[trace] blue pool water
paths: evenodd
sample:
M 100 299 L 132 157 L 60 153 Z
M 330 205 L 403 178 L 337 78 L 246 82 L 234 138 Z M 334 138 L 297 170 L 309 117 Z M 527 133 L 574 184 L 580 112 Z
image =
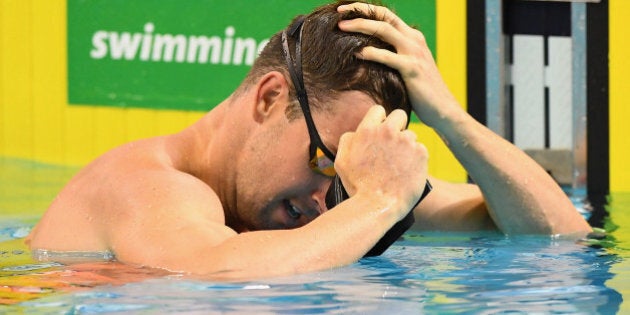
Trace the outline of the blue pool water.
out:
M 382 256 L 364 259 L 347 267 L 307 274 L 246 282 L 221 283 L 155 270 L 105 263 L 82 266 L 68 266 L 52 262 L 34 262 L 20 242 L 39 217 L 52 197 L 75 170 L 0 158 L 0 288 L 0 313 L 75 314 L 116 313 L 182 313 L 186 314 L 241 313 L 261 314 L 268 313 L 329 314 L 344 313 L 375 314 L 468 313 L 472 314 L 521 313 L 615 314 L 627 312 L 630 308 L 622 299 L 630 293 L 629 232 L 621 227 L 623 222 L 630 224 L 630 194 L 613 195 L 606 227 L 610 232 L 606 240 L 597 246 L 587 246 L 571 241 L 546 237 L 507 237 L 494 233 L 472 234 L 444 233 L 408 233 Z

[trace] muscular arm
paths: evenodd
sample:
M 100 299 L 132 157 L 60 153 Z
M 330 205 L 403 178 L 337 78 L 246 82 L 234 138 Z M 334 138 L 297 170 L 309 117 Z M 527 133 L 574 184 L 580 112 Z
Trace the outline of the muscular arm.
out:
M 558 185 L 540 166 L 523 152 L 479 123 L 457 106 L 452 106 L 450 110 L 445 110 L 444 119 L 434 124 L 434 129 L 442 136 L 449 147 L 480 188 L 485 198 L 489 213 L 500 229 L 507 234 L 567 234 L 579 232 L 589 232 L 590 228 Z M 446 109 L 449 105 L 440 107 Z
M 358 195 L 338 205 L 334 211 L 327 212 L 305 226 L 295 229 L 246 232 L 239 234 L 219 223 L 206 220 L 201 221 L 193 216 L 177 217 L 167 223 L 155 217 L 146 217 L 142 227 L 134 226 L 119 226 L 112 239 L 112 247 L 121 262 L 156 267 L 205 275 L 218 279 L 239 279 L 275 276 L 327 269 L 344 265 L 358 261 L 397 219 L 393 208 L 400 207 L 396 201 L 376 198 L 372 195 Z
M 120 262 L 209 276 L 215 279 L 246 279 L 291 274 L 332 268 L 349 264 L 361 258 L 404 213 L 411 199 L 360 187 L 352 197 L 308 224 L 297 229 L 247 232 L 239 234 L 225 225 L 221 201 L 208 185 L 191 175 L 147 162 L 140 169 L 136 160 L 131 158 L 106 159 L 83 170 L 60 194 L 31 236 L 31 249 L 45 249 L 55 251 L 111 251 Z
M 398 221 L 406 215 L 407 211 L 420 197 L 426 181 L 426 149 L 415 141 L 415 134 L 404 129 L 408 117 L 401 111 L 395 111 L 386 117 L 383 107 L 374 106 L 368 112 L 355 132 L 345 134 L 340 140 L 336 167 L 350 194 L 350 198 L 333 209 L 324 213 L 311 222 L 297 229 L 247 232 L 238 234 L 224 224 L 222 203 L 209 186 L 191 175 L 171 170 L 160 170 L 135 174 L 124 173 L 130 179 L 120 182 L 124 189 L 116 190 L 120 204 L 111 208 L 126 210 L 98 218 L 105 226 L 107 243 L 120 261 L 124 262 L 208 275 L 215 278 L 240 278 L 265 277 L 326 269 L 341 266 L 357 261 Z M 374 154 L 366 154 L 367 149 Z
M 419 117 L 439 134 L 481 189 L 489 214 L 499 229 L 508 234 L 553 234 L 584 233 L 590 231 L 590 227 L 577 212 L 567 197 L 549 175 L 523 152 L 476 121 L 461 108 L 441 77 L 421 32 L 410 27 L 388 9 L 365 4 L 356 3 L 348 6 L 340 6 L 340 11 L 357 10 L 376 13 L 376 20 L 358 19 L 343 21 L 338 25 L 343 31 L 360 32 L 377 36 L 395 47 L 396 52 L 370 47 L 365 47 L 358 57 L 382 63 L 399 71 L 405 81 L 414 110 Z M 448 207 L 448 203 L 444 202 L 436 207 Z

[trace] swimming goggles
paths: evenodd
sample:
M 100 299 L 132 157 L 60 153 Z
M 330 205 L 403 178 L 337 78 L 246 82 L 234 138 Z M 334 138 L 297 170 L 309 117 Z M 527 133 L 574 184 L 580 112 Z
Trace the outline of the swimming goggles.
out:
M 282 35 L 283 54 L 286 60 L 287 68 L 296 91 L 298 101 L 305 118 L 310 139 L 309 152 L 309 167 L 317 173 L 331 177 L 335 177 L 336 173 L 334 166 L 335 155 L 325 146 L 318 133 L 312 117 L 303 78 L 301 55 L 301 40 L 304 21 L 304 16 L 300 16 L 289 29 L 287 34 L 287 30 L 283 30 Z M 288 42 L 288 36 L 295 38 L 295 59 L 291 58 Z
M 300 16 L 288 30 L 288 35 L 286 30 L 283 30 L 282 35 L 283 53 L 285 57 L 289 73 L 296 90 L 297 97 L 305 118 L 310 138 L 309 155 L 310 153 L 309 167 L 316 172 L 333 178 L 332 182 L 326 194 L 325 201 L 327 208 L 331 209 L 348 198 L 350 198 L 334 168 L 335 155 L 324 145 L 318 133 L 311 115 L 303 78 L 301 58 L 301 38 L 304 20 L 304 16 Z M 428 180 L 427 181 L 423 193 L 415 205 L 412 207 L 404 218 L 392 226 L 364 257 L 377 256 L 382 254 L 386 249 L 403 235 L 405 231 L 409 229 L 415 221 L 413 210 L 427 195 L 431 191 L 432 187 Z M 295 62 L 291 57 L 288 44 L 288 36 L 296 37 Z

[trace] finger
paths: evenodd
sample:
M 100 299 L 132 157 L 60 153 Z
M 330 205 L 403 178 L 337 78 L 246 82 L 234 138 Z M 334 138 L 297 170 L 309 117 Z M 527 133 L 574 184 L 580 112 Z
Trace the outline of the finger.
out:
M 386 118 L 386 113 L 383 107 L 379 105 L 375 105 L 370 108 L 358 126 L 357 130 L 371 126 L 377 125 L 382 123 Z
M 338 12 L 344 12 L 354 10 L 359 11 L 367 16 L 374 16 L 377 20 L 385 22 L 397 28 L 403 29 L 405 26 L 408 27 L 406 23 L 390 10 L 385 7 L 372 5 L 370 4 L 357 2 L 347 5 L 343 5 L 338 7 Z
M 414 132 L 408 129 L 402 131 L 404 137 L 406 137 L 415 142 L 417 142 L 417 134 Z
M 343 163 L 344 159 L 339 157 L 344 157 L 350 149 L 349 144 L 354 136 L 355 132 L 346 132 L 340 137 L 338 147 L 337 154 L 337 158 L 335 162 L 335 167 L 337 171 L 341 170 L 344 166 Z
M 391 68 L 396 69 L 403 74 L 404 70 L 411 70 L 404 66 L 404 57 L 394 52 L 390 51 L 386 49 L 382 49 L 371 46 L 368 46 L 363 48 L 360 52 L 356 54 L 356 57 L 360 58 L 360 59 L 372 61 L 383 64 Z
M 398 47 L 406 42 L 407 38 L 400 30 L 385 22 L 362 18 L 355 18 L 357 19 L 343 20 L 337 24 L 342 31 L 360 33 L 371 36 L 375 36 L 383 41 L 396 46 L 397 50 L 401 50 Z
M 404 111 L 400 109 L 397 109 L 393 111 L 387 117 L 384 122 L 384 124 L 394 129 L 394 130 L 401 131 L 406 129 L 407 121 L 407 115 Z

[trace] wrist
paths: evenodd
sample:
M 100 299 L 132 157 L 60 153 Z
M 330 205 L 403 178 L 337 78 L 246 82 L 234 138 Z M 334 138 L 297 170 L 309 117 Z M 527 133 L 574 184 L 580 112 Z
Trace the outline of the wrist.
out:
M 457 103 L 452 103 L 446 104 L 440 108 L 430 121 L 426 121 L 425 123 L 443 137 L 444 136 L 452 134 L 453 132 L 466 126 L 472 117 Z
M 406 199 L 384 191 L 379 189 L 380 190 L 368 191 L 359 191 L 353 196 L 359 200 L 362 200 L 364 209 L 369 209 L 369 213 L 377 218 L 377 221 L 384 224 L 384 228 L 389 229 L 394 224 L 403 218 L 407 214 L 411 207 L 412 206 L 407 205 Z

